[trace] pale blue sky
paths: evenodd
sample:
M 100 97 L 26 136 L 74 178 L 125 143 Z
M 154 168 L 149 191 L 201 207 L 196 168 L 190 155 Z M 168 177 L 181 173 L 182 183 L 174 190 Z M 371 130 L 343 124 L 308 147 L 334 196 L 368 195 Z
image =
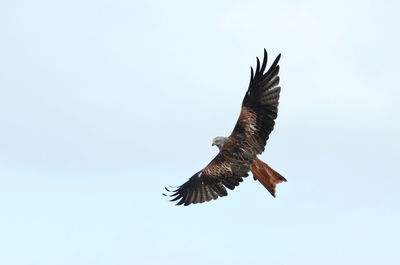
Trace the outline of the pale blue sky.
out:
M 400 7 L 397 1 L 200 1 L 19 1 L 0 1 L 0 265 L 75 265 L 178 264 L 275 265 L 400 264 L 399 200 L 400 96 L 398 79 Z M 248 84 L 250 65 L 255 65 L 255 56 L 262 56 L 263 48 L 267 49 L 271 58 L 281 53 L 281 103 L 276 127 L 261 158 L 287 178 L 288 182 L 279 186 L 276 199 L 250 177 L 226 198 L 192 207 L 175 207 L 161 195 L 164 185 L 179 185 L 209 162 L 218 151 L 211 147 L 212 137 L 230 134 L 239 113 L 241 101 Z

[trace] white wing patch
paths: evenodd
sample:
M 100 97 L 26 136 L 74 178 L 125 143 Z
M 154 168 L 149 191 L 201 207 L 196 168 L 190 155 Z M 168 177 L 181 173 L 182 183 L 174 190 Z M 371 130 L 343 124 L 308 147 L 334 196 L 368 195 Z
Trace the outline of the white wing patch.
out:
M 254 124 L 249 124 L 249 129 L 251 130 L 248 130 L 252 133 L 254 133 L 257 129 Z

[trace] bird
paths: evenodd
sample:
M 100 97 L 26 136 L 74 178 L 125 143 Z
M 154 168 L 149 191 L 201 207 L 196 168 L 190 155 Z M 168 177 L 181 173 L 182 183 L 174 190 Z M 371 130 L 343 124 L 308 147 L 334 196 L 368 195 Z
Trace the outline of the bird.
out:
M 227 196 L 227 189 L 234 190 L 243 180 L 251 172 L 255 180 L 257 180 L 268 190 L 274 198 L 276 194 L 276 185 L 287 180 L 281 175 L 257 157 L 265 151 L 265 146 L 271 132 L 273 131 L 278 112 L 278 107 L 281 90 L 279 72 L 280 67 L 278 64 L 282 54 L 279 54 L 267 70 L 268 53 L 264 48 L 264 56 L 262 64 L 257 56 L 257 64 L 255 72 L 251 66 L 249 85 L 242 102 L 240 114 L 236 124 L 230 136 L 226 137 L 219 136 L 213 139 L 212 146 L 218 146 L 219 152 L 211 162 L 201 170 L 196 173 L 186 182 L 180 186 L 176 187 L 165 188 L 167 194 L 163 193 L 163 195 L 170 197 L 172 202 L 176 202 L 176 205 L 188 205 L 206 202 L 222 197 Z

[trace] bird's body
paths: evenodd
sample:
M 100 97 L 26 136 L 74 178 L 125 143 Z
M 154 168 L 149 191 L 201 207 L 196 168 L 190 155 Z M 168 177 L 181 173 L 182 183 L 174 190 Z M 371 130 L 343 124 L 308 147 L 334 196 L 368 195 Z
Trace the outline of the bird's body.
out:
M 275 190 L 276 184 L 288 181 L 277 172 L 268 166 L 265 162 L 261 161 L 257 156 L 253 161 L 252 166 L 251 164 L 250 171 L 252 172 L 254 179 L 258 180 L 271 194 L 271 195 L 275 197 Z M 216 145 L 220 151 L 225 142 L 229 141 L 229 137 L 223 137 L 219 136 L 219 137 L 214 138 L 212 145 Z
M 200 203 L 228 195 L 227 194 L 226 188 L 233 190 L 237 186 L 243 181 L 243 178 L 248 176 L 248 172 L 251 171 L 255 179 L 259 180 L 275 198 L 275 185 L 286 180 L 282 176 L 256 157 L 263 152 L 270 133 L 273 129 L 277 115 L 280 90 L 279 81 L 279 68 L 278 64 L 280 57 L 279 54 L 267 72 L 265 72 L 267 60 L 267 53 L 264 49 L 264 59 L 260 69 L 260 63 L 257 57 L 257 67 L 255 73 L 251 70 L 251 75 L 249 87 L 243 100 L 241 112 L 233 131 L 229 137 L 216 137 L 213 142 L 220 150 L 216 157 L 203 169 L 195 174 L 185 183 L 172 192 L 173 201 L 178 201 L 177 205 L 188 205 L 194 203 Z

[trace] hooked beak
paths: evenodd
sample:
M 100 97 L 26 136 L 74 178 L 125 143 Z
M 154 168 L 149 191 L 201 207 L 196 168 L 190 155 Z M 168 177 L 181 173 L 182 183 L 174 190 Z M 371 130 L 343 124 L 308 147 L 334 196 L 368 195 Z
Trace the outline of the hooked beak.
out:
M 212 146 L 216 145 L 216 142 L 214 140 L 212 143 Z

